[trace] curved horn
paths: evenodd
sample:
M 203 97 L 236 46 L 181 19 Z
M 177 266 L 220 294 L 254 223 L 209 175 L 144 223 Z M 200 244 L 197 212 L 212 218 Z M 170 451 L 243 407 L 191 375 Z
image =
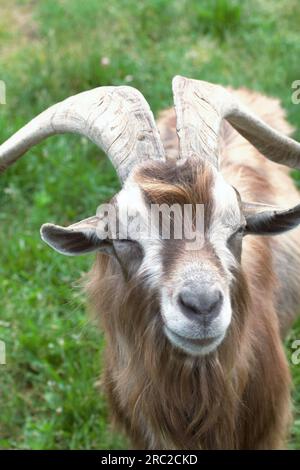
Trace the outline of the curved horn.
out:
M 219 136 L 223 117 L 244 137 L 269 159 L 277 163 L 284 164 L 294 168 L 300 168 L 300 144 L 270 127 L 241 104 L 223 87 L 205 82 L 177 76 L 173 80 L 173 89 L 177 118 L 177 128 L 180 144 L 179 158 L 187 158 L 196 156 L 204 158 L 217 167 L 219 154 Z
M 0 172 L 9 166 L 33 146 L 52 135 L 68 132 L 79 134 L 87 137 L 107 153 L 117 172 L 121 181 L 125 180 L 133 167 L 137 162 L 149 159 L 159 159 L 164 158 L 164 151 L 152 113 L 147 102 L 139 91 L 129 86 L 121 86 L 119 87 L 101 87 L 75 95 L 47 109 L 22 128 L 0 146 Z

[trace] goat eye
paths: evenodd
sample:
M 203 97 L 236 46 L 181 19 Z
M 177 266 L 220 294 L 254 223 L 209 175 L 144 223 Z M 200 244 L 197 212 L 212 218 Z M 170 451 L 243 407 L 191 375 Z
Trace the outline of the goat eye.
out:
M 235 238 L 244 234 L 245 228 L 243 225 L 241 225 L 230 235 L 228 239 L 228 243 L 230 243 L 237 239 Z
M 243 234 L 245 229 L 245 228 L 242 224 L 234 233 L 233 235 Z
M 113 240 L 113 245 L 115 249 L 116 252 L 120 253 L 134 250 L 138 250 L 140 246 L 138 242 L 134 240 L 130 239 L 115 239 L 117 240 Z
M 113 244 L 114 248 L 115 256 L 121 267 L 124 275 L 127 279 L 131 277 L 137 270 L 141 263 L 143 258 L 143 250 L 141 246 L 137 241 L 129 239 L 122 239 L 118 240 L 113 240 Z
M 116 245 L 120 244 L 120 246 L 123 245 L 123 246 L 127 244 L 130 245 L 138 244 L 135 240 L 129 239 L 117 239 L 112 242 Z
M 230 250 L 239 261 L 241 259 L 242 241 L 243 235 L 245 230 L 244 226 L 240 226 L 230 235 L 227 241 L 227 245 Z

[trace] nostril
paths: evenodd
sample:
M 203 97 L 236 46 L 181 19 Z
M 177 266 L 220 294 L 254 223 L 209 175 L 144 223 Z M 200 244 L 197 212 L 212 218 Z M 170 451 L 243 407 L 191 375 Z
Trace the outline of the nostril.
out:
M 213 295 L 211 299 L 211 303 L 209 304 L 208 302 L 207 307 L 207 313 L 211 313 L 212 312 L 217 308 L 220 303 L 222 299 L 222 295 L 220 291 L 217 291 L 215 295 Z
M 189 295 L 184 292 L 183 292 L 179 294 L 178 298 L 178 302 L 181 308 L 184 310 L 190 311 L 196 314 L 198 313 L 198 308 L 196 304 L 195 299 L 193 299 L 193 295 Z
M 223 301 L 223 296 L 220 290 L 216 288 L 207 288 L 205 289 L 201 288 L 193 289 L 186 287 L 184 287 L 178 296 L 178 304 L 184 314 L 191 316 L 198 315 L 216 316 L 219 312 Z

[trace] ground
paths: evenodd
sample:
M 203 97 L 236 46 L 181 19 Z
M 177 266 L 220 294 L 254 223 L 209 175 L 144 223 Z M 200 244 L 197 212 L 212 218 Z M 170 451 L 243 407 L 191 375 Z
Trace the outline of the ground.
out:
M 292 82 L 300 78 L 299 60 L 300 50 L 299 32 L 300 12 L 298 0 L 256 0 L 239 2 L 231 0 L 185 0 L 105 1 L 101 0 L 19 1 L 0 0 L 0 79 L 5 81 L 7 89 L 7 105 L 0 105 L 0 143 L 40 111 L 69 95 L 101 85 L 130 84 L 140 89 L 146 96 L 155 112 L 171 104 L 171 77 L 178 74 L 234 86 L 245 86 L 280 98 L 291 122 L 298 130 L 294 135 L 300 140 L 300 105 L 291 104 Z M 65 225 L 93 214 L 99 204 L 111 196 L 118 188 L 117 178 L 104 156 L 90 143 L 76 136 L 55 136 L 36 148 L 0 178 L 1 213 L 0 313 L 0 339 L 6 342 L 7 366 L 0 366 L 0 448 L 69 449 L 113 449 L 126 448 L 126 440 L 110 430 L 105 399 L 98 390 L 103 338 L 86 315 L 85 302 L 77 281 L 92 263 L 93 257 L 64 258 L 48 249 L 40 240 L 39 228 L 43 222 L 50 221 Z M 300 365 L 291 365 L 294 382 L 295 419 L 289 447 L 300 449 Z M 300 339 L 300 321 L 286 341 L 287 355 L 291 363 L 293 339 Z M 300 181 L 299 173 L 294 172 L 295 180 Z

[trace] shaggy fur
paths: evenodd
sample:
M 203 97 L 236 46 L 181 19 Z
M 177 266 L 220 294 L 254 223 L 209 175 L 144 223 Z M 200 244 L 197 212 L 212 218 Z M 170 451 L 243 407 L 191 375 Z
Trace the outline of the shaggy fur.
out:
M 234 316 L 229 333 L 217 353 L 203 358 L 192 358 L 174 349 L 164 336 L 157 298 L 150 298 L 140 279 L 132 279 L 129 284 L 122 281 L 119 267 L 114 260 L 99 254 L 88 288 L 95 308 L 101 312 L 101 323 L 106 335 L 107 345 L 105 357 L 104 384 L 115 420 L 125 428 L 135 447 L 147 448 L 202 449 L 276 448 L 283 445 L 289 418 L 289 373 L 279 337 L 276 316 L 271 300 L 267 299 L 263 291 L 257 299 L 251 298 L 246 277 L 241 273 L 237 274 L 232 294 Z M 261 316 L 254 318 L 253 313 L 259 311 Z M 261 311 L 262 302 L 266 308 Z
M 174 348 L 164 335 L 157 291 L 149 291 L 142 277 L 125 279 L 117 260 L 99 253 L 86 285 L 91 303 L 106 337 L 103 382 L 114 420 L 127 434 L 136 448 L 160 449 L 275 449 L 284 447 L 290 422 L 290 376 L 280 337 L 290 325 L 300 304 L 299 293 L 299 248 L 296 241 L 299 229 L 276 238 L 248 236 L 244 239 L 241 263 L 234 269 L 231 290 L 233 318 L 225 339 L 217 351 L 203 357 L 192 357 Z M 221 168 L 226 179 L 237 188 L 244 199 L 277 204 L 291 205 L 299 196 L 284 168 L 266 160 L 227 124 L 223 131 Z M 164 164 L 159 170 L 150 166 L 138 176 L 147 200 L 171 201 L 181 199 L 193 203 L 196 194 L 198 203 L 209 197 L 209 170 L 200 168 L 202 179 L 189 170 L 184 181 L 178 182 L 178 177 L 170 172 L 170 164 Z M 289 132 L 278 102 L 241 90 L 238 95 L 269 123 L 281 131 Z M 173 111 L 165 111 L 159 122 L 163 138 L 172 158 L 176 152 L 177 141 Z M 295 259 L 291 262 L 289 255 L 291 249 L 295 250 Z M 294 275 L 292 281 L 286 274 L 289 268 Z M 173 265 L 180 261 L 180 250 L 177 258 L 173 259 Z

